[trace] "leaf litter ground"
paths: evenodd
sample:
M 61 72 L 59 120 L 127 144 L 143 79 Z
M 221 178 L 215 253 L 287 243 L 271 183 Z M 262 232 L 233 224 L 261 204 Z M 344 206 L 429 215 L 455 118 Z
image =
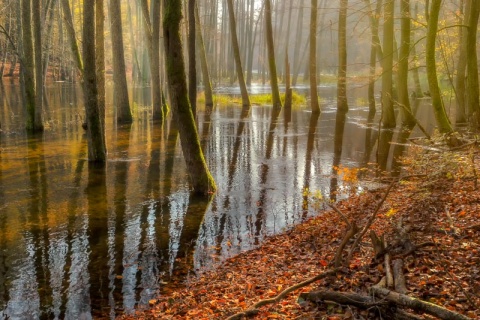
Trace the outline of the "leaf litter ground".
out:
M 409 238 L 415 244 L 430 242 L 434 245 L 421 248 L 404 258 L 405 272 L 408 295 L 434 303 L 474 319 L 480 319 L 480 191 L 476 186 L 476 172 L 474 178 L 455 178 L 453 174 L 426 177 L 413 178 L 395 185 L 380 210 L 372 228 L 379 235 L 384 235 L 388 243 L 395 241 L 395 227 L 399 220 L 410 227 Z M 121 319 L 224 319 L 236 313 L 247 309 L 260 300 L 275 297 L 283 290 L 329 269 L 336 251 L 346 231 L 346 223 L 335 211 L 326 211 L 280 235 L 270 237 L 260 247 L 240 254 L 225 261 L 216 268 L 192 277 L 174 288 L 167 286 L 165 292 L 151 303 L 151 308 L 137 311 L 134 315 L 122 315 Z M 364 237 L 348 266 L 344 266 L 341 272 L 293 292 L 277 303 L 262 307 L 254 319 L 377 319 L 374 310 L 361 310 L 331 302 L 298 304 L 297 299 L 299 294 L 321 288 L 342 292 L 353 292 L 368 295 L 368 288 L 379 282 L 384 275 L 383 264 L 374 262 L 374 253 L 369 239 Z M 379 189 L 352 196 L 336 205 L 351 221 L 356 220 L 359 226 L 365 225 L 386 190 Z M 426 319 L 434 319 L 428 315 L 421 315 Z

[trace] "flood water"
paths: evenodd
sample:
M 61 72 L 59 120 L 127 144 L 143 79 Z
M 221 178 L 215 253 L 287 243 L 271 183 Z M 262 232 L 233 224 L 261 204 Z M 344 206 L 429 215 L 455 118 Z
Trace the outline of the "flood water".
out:
M 332 173 L 332 166 L 359 167 L 376 160 L 376 149 L 378 118 L 373 119 L 374 126 L 367 126 L 366 88 L 350 89 L 350 110 L 346 117 L 336 116 L 335 87 L 321 87 L 323 113 L 318 117 L 312 116 L 307 107 L 294 108 L 291 113 L 274 114 L 270 106 L 253 106 L 249 111 L 237 106 L 218 106 L 211 110 L 199 110 L 198 128 L 208 164 L 219 190 L 208 200 L 192 197 L 189 192 L 188 177 L 175 126 L 169 121 L 162 127 L 150 121 L 149 88 L 133 88 L 132 93 L 135 121 L 132 126 L 116 126 L 111 102 L 107 101 L 107 129 L 108 161 L 105 168 L 93 168 L 86 160 L 86 136 L 81 126 L 84 112 L 80 89 L 68 83 L 50 84 L 47 89 L 46 131 L 43 135 L 27 136 L 23 129 L 25 121 L 18 84 L 5 83 L 0 92 L 0 228 L 0 318 L 19 319 L 51 318 L 70 319 L 112 318 L 122 313 L 132 313 L 135 307 L 143 307 L 170 285 L 233 255 L 261 244 L 265 237 L 285 230 L 311 216 L 318 214 L 320 204 L 308 194 L 320 193 L 325 197 L 341 196 L 345 184 Z M 431 130 L 434 124 L 428 107 L 419 106 L 417 115 L 424 113 L 424 126 Z

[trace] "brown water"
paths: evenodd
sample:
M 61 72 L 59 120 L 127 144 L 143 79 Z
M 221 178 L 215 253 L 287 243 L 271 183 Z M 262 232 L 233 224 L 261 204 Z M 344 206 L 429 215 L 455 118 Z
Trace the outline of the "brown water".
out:
M 260 244 L 265 237 L 285 230 L 318 212 L 320 204 L 305 193 L 322 192 L 324 197 L 333 197 L 332 190 L 342 191 L 347 186 L 332 173 L 332 166 L 360 167 L 375 159 L 376 127 L 367 126 L 368 107 L 362 104 L 365 88 L 351 89 L 350 110 L 346 118 L 336 117 L 334 100 L 335 88 L 321 87 L 320 94 L 324 99 L 321 117 L 312 117 L 306 108 L 294 109 L 291 114 L 273 114 L 270 106 L 253 106 L 249 112 L 237 106 L 215 107 L 211 114 L 200 109 L 198 117 L 199 130 L 209 167 L 217 183 L 218 191 L 210 200 L 192 198 L 189 193 L 188 178 L 176 130 L 170 122 L 162 127 L 149 121 L 149 88 L 133 88 L 135 122 L 131 126 L 115 126 L 111 102 L 108 103 L 107 125 L 108 163 L 103 170 L 90 166 L 86 160 L 86 137 L 81 125 L 83 118 L 82 91 L 68 83 L 50 84 L 47 89 L 48 105 L 46 109 L 47 130 L 43 135 L 27 136 L 23 130 L 24 114 L 17 84 L 6 83 L 0 90 L 0 119 L 2 127 L 0 140 L 0 318 L 16 319 L 54 318 L 67 319 L 111 318 L 123 312 L 132 313 L 135 306 L 144 307 L 169 283 L 183 280 L 187 274 L 209 267 L 226 258 Z M 426 115 L 427 128 L 433 126 L 433 119 Z M 417 113 L 431 114 L 421 107 Z

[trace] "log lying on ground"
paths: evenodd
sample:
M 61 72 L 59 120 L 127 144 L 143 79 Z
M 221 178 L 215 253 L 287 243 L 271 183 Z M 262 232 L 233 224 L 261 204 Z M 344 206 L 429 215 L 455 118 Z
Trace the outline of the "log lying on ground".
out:
M 369 288 L 373 294 L 378 297 L 388 301 L 392 302 L 398 306 L 406 307 L 418 312 L 426 313 L 434 316 L 444 320 L 469 320 L 470 318 L 458 313 L 449 310 L 440 306 L 415 298 L 389 290 L 388 289 L 375 286 Z
M 376 300 L 372 297 L 354 293 L 345 293 L 332 291 L 321 290 L 300 294 L 299 298 L 299 302 L 306 301 L 310 301 L 316 303 L 323 301 L 330 301 L 338 304 L 355 306 L 360 309 L 370 309 L 373 307 L 383 315 L 389 317 L 389 319 L 398 320 L 417 320 L 422 319 L 421 317 L 411 314 L 403 310 L 391 308 L 390 303 L 384 300 Z

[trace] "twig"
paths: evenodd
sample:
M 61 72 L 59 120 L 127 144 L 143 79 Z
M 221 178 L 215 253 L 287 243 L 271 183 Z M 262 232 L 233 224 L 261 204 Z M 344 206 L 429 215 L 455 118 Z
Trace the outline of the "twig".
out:
M 335 205 L 336 204 L 327 203 L 327 205 L 340 215 L 343 220 L 345 221 L 349 228 L 352 228 L 352 225 L 348 219 Z
M 256 303 L 250 308 L 244 311 L 235 314 L 227 318 L 227 320 L 239 320 L 243 317 L 247 317 L 255 315 L 259 312 L 259 308 L 268 304 L 272 304 L 278 302 L 285 297 L 290 293 L 296 290 L 306 286 L 314 282 L 337 273 L 338 269 L 334 268 L 317 275 L 298 284 L 288 287 L 275 297 L 273 298 L 261 300 Z
M 367 222 L 367 223 L 359 235 L 355 240 L 355 241 L 349 251 L 346 262 L 348 265 L 348 263 L 351 259 L 354 251 L 357 247 L 359 243 L 364 236 L 367 232 L 373 223 L 381 207 L 385 201 L 392 188 L 396 181 L 392 181 L 388 187 L 383 197 L 379 203 L 378 203 L 376 208 L 374 212 Z

